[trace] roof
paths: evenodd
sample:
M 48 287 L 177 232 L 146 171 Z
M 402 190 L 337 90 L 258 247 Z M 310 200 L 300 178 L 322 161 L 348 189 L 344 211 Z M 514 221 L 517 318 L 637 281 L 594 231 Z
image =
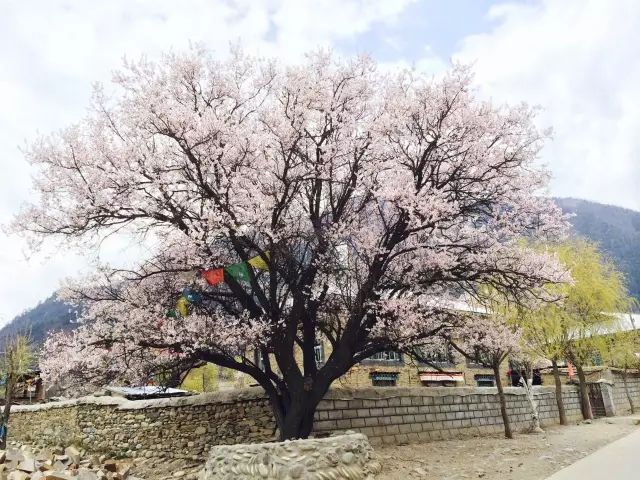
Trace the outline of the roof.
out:
M 155 386 L 141 386 L 139 387 L 107 387 L 106 390 L 110 392 L 112 395 L 124 397 L 128 399 L 159 398 L 175 397 L 192 395 L 191 393 L 185 390 Z

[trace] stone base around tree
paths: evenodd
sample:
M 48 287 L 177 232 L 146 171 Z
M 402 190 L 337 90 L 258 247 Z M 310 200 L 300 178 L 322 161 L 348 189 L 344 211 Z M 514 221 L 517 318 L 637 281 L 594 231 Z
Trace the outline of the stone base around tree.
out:
M 325 438 L 254 444 L 220 445 L 212 448 L 205 466 L 198 480 L 361 480 L 373 480 L 382 467 L 376 460 L 374 451 L 365 435 L 349 431 L 342 435 L 338 435 Z

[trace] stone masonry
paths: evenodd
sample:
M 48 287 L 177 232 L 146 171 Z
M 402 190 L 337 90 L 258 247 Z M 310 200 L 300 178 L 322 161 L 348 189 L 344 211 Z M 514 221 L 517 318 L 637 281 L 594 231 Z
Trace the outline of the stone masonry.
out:
M 190 397 L 137 401 L 130 401 L 115 397 L 85 397 L 77 400 L 39 405 L 14 407 L 9 428 L 10 439 L 50 446 L 75 444 L 94 452 L 103 452 L 122 457 L 148 457 L 204 459 L 211 446 L 224 444 L 255 443 L 275 440 L 275 425 L 268 402 L 259 388 L 204 394 Z M 391 387 L 360 389 L 332 389 L 320 405 L 316 416 L 315 435 L 320 436 L 351 430 L 368 435 L 371 444 L 395 444 L 501 432 L 502 425 L 496 388 L 409 388 Z M 509 414 L 516 428 L 528 426 L 529 407 L 522 388 L 506 388 Z M 542 424 L 554 424 L 558 420 L 554 392 L 551 387 L 535 387 Z M 563 393 L 569 420 L 581 419 L 576 388 L 568 385 Z
M 200 480 L 260 480 L 264 479 L 303 480 L 372 480 L 381 469 L 381 465 L 375 458 L 374 451 L 364 435 L 348 432 L 347 434 L 320 439 L 313 439 L 257 444 L 226 445 L 213 447 L 205 467 L 200 476 Z

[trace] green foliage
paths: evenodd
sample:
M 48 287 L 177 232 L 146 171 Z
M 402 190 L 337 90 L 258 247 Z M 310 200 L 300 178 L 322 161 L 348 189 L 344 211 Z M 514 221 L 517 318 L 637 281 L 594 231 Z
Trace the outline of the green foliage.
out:
M 623 275 L 618 271 L 613 263 L 602 255 L 594 244 L 583 240 L 574 240 L 556 246 L 550 247 L 570 272 L 573 279 L 572 283 L 548 286 L 548 293 L 561 299 L 558 303 L 544 304 L 535 310 L 523 310 L 519 312 L 518 320 L 523 330 L 524 341 L 530 352 L 552 360 L 560 360 L 566 357 L 581 365 L 593 363 L 593 358 L 606 352 L 607 346 L 606 336 L 617 330 L 617 317 L 611 313 L 628 311 L 631 305 L 631 299 L 627 294 Z
M 208 363 L 202 366 L 192 369 L 186 376 L 181 384 L 181 388 L 192 391 L 201 392 L 212 392 L 218 390 L 218 380 L 220 376 L 220 367 L 213 364 Z

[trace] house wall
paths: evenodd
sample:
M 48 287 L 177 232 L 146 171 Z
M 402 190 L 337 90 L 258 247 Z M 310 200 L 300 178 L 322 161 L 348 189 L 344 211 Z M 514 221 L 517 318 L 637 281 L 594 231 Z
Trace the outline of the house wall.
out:
M 16 406 L 12 412 L 9 434 L 10 439 L 46 446 L 77 444 L 93 452 L 108 452 L 113 455 L 128 457 L 151 457 L 203 459 L 212 445 L 271 441 L 275 439 L 275 425 L 269 405 L 261 389 L 253 388 L 179 398 L 133 401 L 112 397 L 87 397 L 73 401 L 29 406 Z M 494 388 L 450 388 L 446 387 L 418 388 L 389 387 L 385 388 L 345 389 L 336 388 L 330 391 L 320 405 L 316 414 L 315 433 L 319 436 L 346 430 L 353 430 L 368 435 L 372 444 L 388 443 L 393 444 L 502 432 L 502 424 L 497 393 Z M 529 404 L 520 388 L 507 388 L 508 411 L 516 429 L 527 427 L 529 418 Z M 536 393 L 543 425 L 557 422 L 557 412 L 553 390 L 547 387 L 538 387 Z M 564 392 L 567 414 L 573 420 L 580 418 L 578 395 L 575 387 L 567 387 Z
M 345 374 L 336 381 L 336 385 L 343 388 L 362 388 L 373 387 L 371 373 L 397 373 L 397 387 L 417 387 L 424 386 L 419 377 L 420 372 L 437 372 L 438 370 L 429 365 L 418 363 L 407 355 L 402 355 L 402 359 L 398 361 L 365 360 L 355 365 Z M 463 374 L 464 382 L 455 386 L 476 386 L 475 375 L 480 374 L 493 376 L 493 369 L 485 368 L 476 364 L 470 364 L 459 352 L 453 352 L 454 363 L 446 366 L 441 366 L 442 370 L 449 372 L 458 372 Z M 246 374 L 238 374 L 237 386 L 248 386 L 257 382 Z M 500 368 L 501 375 L 504 385 L 508 385 L 510 381 L 507 377 L 508 361 L 504 361 Z M 326 341 L 323 345 L 325 361 L 329 356 L 331 351 L 331 345 Z M 302 366 L 302 351 L 296 347 L 295 357 L 299 365 Z M 275 358 L 270 355 L 272 368 L 277 369 Z

